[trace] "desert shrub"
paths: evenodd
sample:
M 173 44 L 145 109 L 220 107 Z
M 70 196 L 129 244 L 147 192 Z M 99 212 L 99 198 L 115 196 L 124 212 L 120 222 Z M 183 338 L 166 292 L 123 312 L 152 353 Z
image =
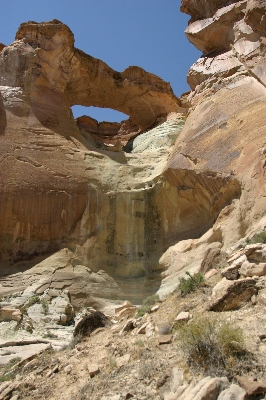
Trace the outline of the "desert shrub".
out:
M 191 321 L 190 323 L 182 325 L 177 330 L 180 347 L 185 355 L 187 363 L 193 368 L 204 372 L 213 375 L 221 373 L 226 373 L 230 374 L 230 370 L 238 363 L 240 359 L 247 355 L 245 347 L 243 331 L 240 328 L 226 322 L 222 322 L 213 317 L 201 317 Z
M 45 314 L 47 314 L 49 310 L 49 304 L 47 300 L 42 299 L 41 301 L 42 307 L 44 311 Z
M 180 290 L 182 296 L 184 296 L 194 291 L 199 287 L 201 286 L 204 281 L 204 277 L 201 273 L 197 273 L 193 275 L 186 271 L 186 273 L 188 277 L 187 279 L 183 277 L 180 278 L 179 281 L 178 289 Z
M 145 314 L 150 312 L 152 307 L 153 307 L 155 303 L 159 301 L 160 299 L 158 295 L 152 295 L 143 300 L 142 304 L 137 310 L 137 317 L 141 317 Z
M 254 234 L 252 238 L 249 241 L 249 243 L 253 244 L 257 243 L 261 243 L 266 244 L 266 233 L 265 231 L 261 231 L 261 232 Z
M 110 356 L 109 359 L 109 363 L 110 369 L 115 369 L 117 366 L 116 358 L 114 356 Z
M 57 339 L 58 337 L 58 336 L 49 331 L 43 335 L 43 338 Z
M 171 333 L 172 329 L 172 324 L 169 322 L 165 322 L 161 324 L 158 327 L 158 334 L 162 335 L 166 335 Z
M 13 358 L 6 364 L 5 368 L 8 369 L 12 368 L 12 367 L 20 361 L 21 361 L 21 357 L 15 357 Z
M 27 302 L 26 305 L 27 309 L 28 308 L 33 305 L 39 301 L 39 296 L 37 295 L 33 295 L 35 296 L 30 297 Z
M 144 343 L 143 340 L 139 339 L 138 338 L 135 342 L 135 346 L 136 345 L 140 347 L 144 347 Z
M 12 358 L 5 366 L 1 368 L 0 380 L 0 384 L 2 382 L 9 381 L 13 379 L 14 379 L 15 374 L 14 371 L 9 371 L 22 359 L 19 357 L 14 357 L 16 358 Z

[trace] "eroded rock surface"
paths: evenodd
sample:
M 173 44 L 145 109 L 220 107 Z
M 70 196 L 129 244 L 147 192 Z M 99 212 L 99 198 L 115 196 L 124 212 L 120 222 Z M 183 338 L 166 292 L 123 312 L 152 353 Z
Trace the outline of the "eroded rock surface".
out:
M 265 210 L 265 118 L 265 72 L 264 3 L 256 1 L 182 1 L 182 10 L 192 15 L 187 31 L 188 39 L 205 53 L 190 69 L 188 79 L 192 92 L 177 99 L 168 83 L 138 67 L 130 67 L 121 73 L 75 48 L 73 35 L 67 26 L 55 20 L 47 23 L 26 22 L 20 26 L 14 43 L 0 51 L 0 82 L 1 186 L 0 213 L 1 221 L 1 273 L 6 275 L 1 280 L 1 293 L 22 292 L 30 285 L 34 293 L 43 296 L 46 290 L 68 290 L 75 311 L 84 305 L 103 308 L 110 299 L 115 302 L 124 298 L 135 304 L 156 291 L 165 294 L 173 289 L 185 268 L 195 271 L 199 269 L 205 254 L 211 249 L 226 250 L 249 232 L 262 217 Z M 130 119 L 119 124 L 100 123 L 86 116 L 74 121 L 70 107 L 75 104 L 113 108 L 129 115 Z

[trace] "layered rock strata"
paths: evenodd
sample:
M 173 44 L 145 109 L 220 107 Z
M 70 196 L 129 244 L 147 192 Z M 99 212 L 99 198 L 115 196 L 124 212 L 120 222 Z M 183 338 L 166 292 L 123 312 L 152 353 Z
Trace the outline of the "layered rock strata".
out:
M 1 191 L 0 213 L 1 221 L 1 273 L 13 275 L 1 279 L 1 293 L 15 292 L 14 281 L 22 291 L 29 285 L 41 296 L 47 289 L 58 290 L 68 289 L 71 301 L 76 309 L 83 305 L 101 307 L 103 299 L 128 299 L 135 303 L 161 288 L 162 293 L 169 291 L 179 282 L 175 279 L 188 265 L 192 270 L 203 260 L 193 256 L 193 247 L 198 248 L 202 257 L 210 245 L 226 248 L 246 234 L 248 227 L 262 216 L 265 208 L 265 185 L 264 176 L 265 158 L 264 113 L 266 92 L 263 80 L 263 37 L 261 33 L 264 22 L 260 7 L 253 2 L 216 2 L 205 10 L 192 12 L 192 22 L 188 29 L 189 39 L 212 53 L 201 58 L 191 68 L 188 79 L 193 91 L 179 99 L 175 97 L 169 84 L 137 67 L 131 67 L 120 73 L 74 47 L 73 33 L 58 21 L 38 24 L 31 22 L 20 26 L 14 43 L 0 52 L 0 79 Z M 101 124 L 85 116 L 74 121 L 70 107 L 75 104 L 113 108 L 129 115 L 130 119 L 121 125 Z M 219 30 L 221 24 L 228 34 L 223 46 L 206 29 Z M 202 2 L 183 2 L 184 11 L 199 9 Z M 128 152 L 120 151 L 127 142 Z M 183 254 L 177 261 L 175 254 Z M 188 264 L 193 258 L 197 263 Z
M 205 19 L 201 19 L 194 22 L 199 28 L 198 32 L 192 37 L 193 24 L 190 24 L 186 31 L 189 38 L 196 46 L 198 39 L 202 38 L 206 46 L 203 51 L 212 51 L 212 53 L 204 55 L 190 68 L 188 75 L 188 81 L 193 90 L 190 96 L 192 108 L 184 129 L 176 142 L 169 164 L 169 168 L 183 168 L 187 163 L 187 159 L 191 160 L 191 168 L 231 173 L 241 182 L 242 192 L 237 213 L 240 213 L 239 232 L 244 236 L 246 230 L 252 223 L 253 218 L 257 219 L 264 214 L 265 206 L 265 121 L 264 117 L 266 93 L 264 72 L 265 68 L 265 48 L 263 32 L 263 25 L 265 10 L 265 2 L 243 1 L 230 3 L 225 1 L 218 3 L 220 7 L 213 16 L 216 2 L 208 2 L 213 5 L 212 14 L 205 15 Z M 223 46 L 213 41 L 210 49 L 207 45 L 209 38 L 215 38 L 216 29 L 223 40 Z M 228 41 L 220 29 L 220 24 L 227 29 Z M 199 18 L 191 7 L 190 11 L 193 19 Z M 186 162 L 180 156 L 181 150 L 186 156 Z M 208 24 L 209 34 L 205 37 L 205 28 Z M 227 14 L 227 23 L 224 23 L 223 16 Z M 192 1 L 187 3 L 195 5 Z M 212 20 L 211 26 L 208 19 Z

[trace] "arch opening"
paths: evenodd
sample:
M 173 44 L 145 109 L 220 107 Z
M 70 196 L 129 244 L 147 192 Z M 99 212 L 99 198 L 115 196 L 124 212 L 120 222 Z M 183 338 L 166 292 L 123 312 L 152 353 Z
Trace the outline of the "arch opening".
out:
M 120 122 L 129 118 L 129 116 L 123 113 L 110 108 L 103 108 L 91 106 L 89 107 L 78 105 L 76 105 L 71 107 L 75 119 L 77 118 L 85 115 L 90 117 L 98 121 L 99 122 L 115 122 L 120 123 Z
M 110 108 L 102 108 L 91 106 L 92 107 L 78 106 L 72 106 L 72 111 L 78 127 L 83 137 L 93 146 L 113 151 L 122 151 L 130 139 L 136 137 L 141 131 L 140 127 L 128 115 Z

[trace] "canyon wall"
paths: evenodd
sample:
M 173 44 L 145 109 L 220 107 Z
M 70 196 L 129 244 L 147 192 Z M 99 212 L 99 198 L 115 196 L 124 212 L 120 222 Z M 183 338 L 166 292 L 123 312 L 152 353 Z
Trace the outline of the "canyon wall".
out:
M 177 99 L 168 83 L 138 67 L 130 67 L 120 73 L 74 47 L 74 37 L 68 27 L 56 20 L 45 23 L 28 22 L 20 26 L 14 43 L 2 49 L 0 56 L 0 134 L 1 148 L 0 237 L 1 293 L 11 293 L 29 286 L 34 293 L 42 293 L 46 288 L 69 289 L 73 306 L 91 305 L 102 307 L 104 299 L 113 300 L 126 298 L 136 302 L 156 291 L 167 293 L 175 287 L 184 268 L 195 270 L 208 246 L 216 245 L 225 250 L 246 234 L 265 213 L 265 121 L 263 117 L 266 99 L 264 65 L 265 60 L 264 3 L 257 1 L 230 1 L 208 2 L 183 0 L 181 9 L 192 17 L 186 32 L 188 39 L 205 53 L 189 70 L 188 81 L 192 90 L 188 96 Z M 131 117 L 120 124 L 100 123 L 86 116 L 74 120 L 70 107 L 75 104 L 113 108 Z

